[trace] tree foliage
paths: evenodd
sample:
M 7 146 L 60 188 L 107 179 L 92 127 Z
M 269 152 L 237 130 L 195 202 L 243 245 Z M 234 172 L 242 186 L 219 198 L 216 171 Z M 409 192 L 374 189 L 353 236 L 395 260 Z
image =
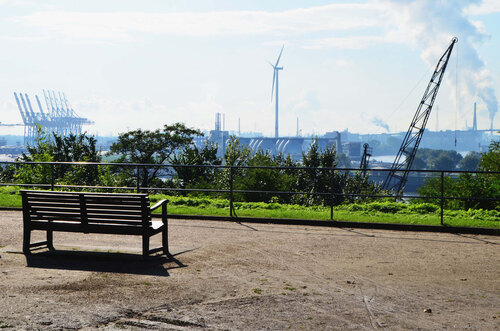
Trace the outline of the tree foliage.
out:
M 86 134 L 62 136 L 56 133 L 45 134 L 40 127 L 35 144 L 27 147 L 27 153 L 24 153 L 16 160 L 22 162 L 101 162 L 100 150 L 96 146 L 96 138 Z M 100 174 L 98 167 L 91 165 L 69 165 L 59 164 L 54 166 L 43 164 L 24 164 L 14 171 L 14 176 L 17 181 L 22 183 L 39 184 L 47 184 L 53 181 L 60 184 L 77 185 L 98 185 Z
M 217 155 L 217 145 L 208 142 L 200 149 L 193 145 L 184 147 L 180 153 L 174 154 L 172 162 L 178 179 L 179 179 L 178 185 L 182 188 L 208 188 L 213 185 L 217 177 L 218 173 L 217 169 L 213 167 L 188 167 L 192 165 L 201 166 L 207 166 L 222 165 L 222 160 Z
M 417 152 L 412 167 L 414 169 L 444 170 L 455 170 L 457 166 L 462 159 L 461 155 L 455 151 L 451 150 L 437 150 L 425 148 L 420 148 Z
M 467 171 L 474 171 L 478 170 L 479 163 L 481 159 L 481 154 L 476 152 L 471 151 L 458 163 L 458 167 L 460 170 Z
M 481 159 L 479 163 L 479 168 L 484 171 L 496 171 L 496 172 L 500 171 L 500 141 L 493 141 L 490 145 L 487 153 L 482 154 Z
M 152 131 L 139 129 L 120 134 L 117 142 L 111 145 L 109 155 L 118 155 L 119 157 L 115 162 L 128 162 L 142 164 L 153 164 L 158 165 L 168 163 L 172 163 L 173 159 L 174 153 L 191 144 L 195 135 L 202 135 L 201 131 L 187 127 L 181 123 L 176 123 L 172 125 L 164 125 L 163 129 L 157 129 Z M 146 166 L 140 166 L 139 180 L 142 187 L 147 187 L 151 184 L 159 185 L 163 184 L 157 179 L 161 173 L 162 167 L 156 166 L 152 167 Z M 126 168 L 126 177 L 131 181 L 135 177 L 130 168 Z
M 459 199 L 447 199 L 444 203 L 446 208 L 453 209 L 500 209 L 500 203 L 491 199 L 500 199 L 500 176 L 493 174 L 460 174 L 456 179 L 448 176 L 444 177 L 444 195 Z M 497 141 L 490 144 L 489 151 L 481 155 L 479 162 L 479 169 L 485 171 L 500 171 L 500 143 Z M 427 201 L 438 204 L 441 193 L 441 178 L 428 178 L 425 183 L 418 191 L 421 196 L 436 197 L 427 199 Z M 469 161 L 461 165 L 466 167 Z M 474 157 L 473 153 L 469 159 Z
M 320 148 L 316 140 L 302 156 L 302 162 L 295 162 L 290 156 L 274 155 L 261 150 L 253 153 L 246 147 L 241 145 L 237 139 L 232 139 L 226 151 L 226 165 L 232 165 L 234 189 L 242 191 L 254 191 L 235 194 L 236 200 L 289 203 L 307 205 L 338 205 L 347 199 L 341 195 L 345 193 L 371 193 L 381 191 L 378 186 L 369 181 L 367 177 L 357 174 L 352 175 L 345 171 L 338 170 L 339 160 L 335 147 L 331 146 L 324 149 Z M 228 183 L 229 178 L 223 175 L 221 182 Z M 278 191 L 285 192 L 295 192 L 289 194 L 273 193 Z M 225 174 L 231 170 L 227 169 Z

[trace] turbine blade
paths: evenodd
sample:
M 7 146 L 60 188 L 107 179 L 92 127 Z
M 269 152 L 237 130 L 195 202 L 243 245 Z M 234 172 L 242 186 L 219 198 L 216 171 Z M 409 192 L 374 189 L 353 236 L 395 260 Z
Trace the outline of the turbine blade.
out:
M 275 66 L 269 61 L 267 62 L 269 63 L 271 67 L 273 67 L 274 70 Z
M 284 47 L 284 45 L 283 45 L 278 58 L 275 66 L 278 66 L 278 64 L 280 60 Z

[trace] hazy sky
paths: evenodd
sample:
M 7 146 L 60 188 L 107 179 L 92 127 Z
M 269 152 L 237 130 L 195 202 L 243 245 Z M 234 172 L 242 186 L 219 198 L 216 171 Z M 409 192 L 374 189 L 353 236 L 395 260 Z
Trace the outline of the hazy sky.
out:
M 303 134 L 321 134 L 327 131 L 348 129 L 352 132 L 406 131 L 439 57 L 448 46 L 453 35 L 460 39 L 452 55 L 443 85 L 437 98 L 439 129 L 462 129 L 472 125 L 473 102 L 478 101 L 478 128 L 488 128 L 495 112 L 500 80 L 500 1 L 421 0 L 413 1 L 234 0 L 88 0 L 84 1 L 56 0 L 0 0 L 0 122 L 17 123 L 22 121 L 13 96 L 14 91 L 42 96 L 42 89 L 64 91 L 77 114 L 95 121 L 95 125 L 86 128 L 88 132 L 109 135 L 136 128 L 155 129 L 166 123 L 181 121 L 192 127 L 213 130 L 216 111 L 226 114 L 226 129 L 237 130 L 240 117 L 242 131 L 259 131 L 271 137 L 274 133 L 274 105 L 271 101 L 272 69 L 268 62 L 275 62 L 283 43 L 285 47 L 280 64 L 285 68 L 280 73 L 280 135 L 295 135 L 297 116 Z M 0 134 L 21 133 L 22 129 L 0 127 Z M 436 129 L 436 115 L 434 111 L 428 124 L 429 129 Z M 500 127 L 500 114 L 496 114 L 495 127 Z

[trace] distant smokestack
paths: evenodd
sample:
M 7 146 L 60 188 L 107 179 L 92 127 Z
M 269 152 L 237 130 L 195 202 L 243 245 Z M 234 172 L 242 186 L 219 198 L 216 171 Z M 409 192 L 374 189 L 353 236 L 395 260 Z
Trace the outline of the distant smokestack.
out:
M 477 131 L 477 121 L 476 106 L 476 102 L 474 102 L 474 106 L 473 123 L 472 130 L 475 131 Z
M 220 131 L 221 129 L 221 115 L 220 113 L 216 113 L 215 127 L 215 131 Z
M 238 136 L 241 137 L 241 131 L 240 122 L 240 118 L 238 118 Z

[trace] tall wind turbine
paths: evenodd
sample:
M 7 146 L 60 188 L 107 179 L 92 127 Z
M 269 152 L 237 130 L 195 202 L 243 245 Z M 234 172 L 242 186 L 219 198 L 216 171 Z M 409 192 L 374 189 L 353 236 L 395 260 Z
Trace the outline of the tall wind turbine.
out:
M 278 67 L 279 63 L 284 47 L 284 45 L 283 45 L 275 65 L 274 66 L 271 62 L 270 64 L 273 68 L 274 69 L 273 80 L 272 91 L 271 102 L 273 98 L 274 91 L 276 91 L 275 94 L 276 95 L 275 100 L 275 138 L 279 138 L 279 128 L 278 123 L 279 103 L 278 105 L 279 97 L 279 92 L 278 79 L 279 71 L 284 69 L 282 68 L 284 67 Z

